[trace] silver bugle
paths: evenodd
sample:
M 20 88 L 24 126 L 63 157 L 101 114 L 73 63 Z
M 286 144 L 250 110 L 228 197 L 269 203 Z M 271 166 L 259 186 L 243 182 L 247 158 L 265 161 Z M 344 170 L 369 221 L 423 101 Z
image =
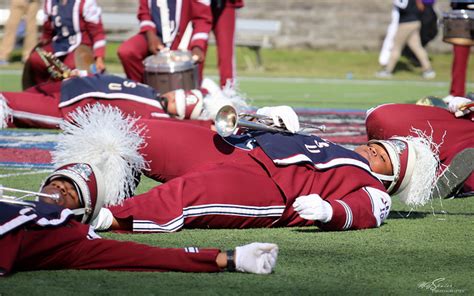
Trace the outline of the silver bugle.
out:
M 27 197 L 35 196 L 40 197 L 45 197 L 50 198 L 54 200 L 59 200 L 59 195 L 57 194 L 50 194 L 38 192 L 24 190 L 13 188 L 5 187 L 0 184 L 0 197 L 15 200 L 19 200 L 23 199 Z M 6 192 L 11 193 L 19 193 L 24 194 L 24 196 L 16 197 L 18 196 L 7 195 Z
M 238 114 L 235 108 L 230 105 L 224 105 L 217 113 L 215 120 L 216 131 L 220 136 L 225 137 L 232 135 L 236 129 L 240 127 L 256 130 L 274 132 L 292 133 L 284 127 L 278 127 L 273 125 L 273 120 L 269 117 L 256 114 L 246 114 L 244 113 Z M 303 129 L 309 128 L 313 129 L 317 129 L 324 132 L 326 128 L 324 125 L 319 126 L 305 125 Z M 307 135 L 307 133 L 299 132 L 298 133 Z

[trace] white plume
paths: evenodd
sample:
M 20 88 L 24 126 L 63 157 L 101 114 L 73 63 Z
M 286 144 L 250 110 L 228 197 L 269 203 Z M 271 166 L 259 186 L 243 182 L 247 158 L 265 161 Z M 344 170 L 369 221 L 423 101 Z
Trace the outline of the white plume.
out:
M 204 107 L 202 112 L 199 118 L 205 120 L 210 119 L 214 120 L 215 117 L 220 108 L 226 105 L 231 105 L 240 113 L 249 108 L 249 105 L 245 96 L 237 91 L 237 87 L 235 83 L 233 84 L 228 83 L 222 90 L 215 82 L 208 78 L 204 78 L 201 86 L 210 92 L 204 98 Z
M 410 182 L 404 190 L 398 194 L 399 198 L 406 204 L 410 206 L 423 206 L 429 201 L 432 196 L 439 168 L 440 168 L 439 150 L 440 144 L 433 143 L 432 135 L 429 136 L 422 131 L 414 128 L 410 131 L 417 136 L 404 137 L 413 144 L 416 154 L 416 162 Z
M 5 128 L 7 127 L 7 123 L 10 119 L 11 121 L 11 111 L 7 104 L 6 98 L 0 93 L 0 128 Z
M 81 162 L 92 164 L 98 168 L 103 177 L 106 189 L 105 198 L 105 205 L 115 205 L 120 203 L 130 192 L 134 192 L 136 185 L 134 173 L 139 172 L 147 168 L 147 163 L 138 150 L 145 144 L 143 137 L 144 128 L 136 125 L 138 119 L 131 116 L 125 116 L 118 108 L 96 104 L 76 111 L 70 115 L 72 122 L 63 122 L 60 127 L 63 131 L 59 138 L 59 142 L 55 150 L 52 154 L 53 160 L 57 167 L 70 163 Z

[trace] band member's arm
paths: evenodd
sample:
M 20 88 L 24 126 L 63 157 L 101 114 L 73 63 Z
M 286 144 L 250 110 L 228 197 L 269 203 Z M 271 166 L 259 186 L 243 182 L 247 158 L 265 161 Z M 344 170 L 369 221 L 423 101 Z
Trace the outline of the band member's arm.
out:
M 236 247 L 233 251 L 223 252 L 217 249 L 203 249 L 195 247 L 179 248 L 161 248 L 133 242 L 109 240 L 96 238 L 91 240 L 95 232 L 89 231 L 90 235 L 79 242 L 70 245 L 73 250 L 68 254 L 74 254 L 74 258 L 70 261 L 71 265 L 66 268 L 85 269 L 99 269 L 145 271 L 173 271 L 196 272 L 215 272 L 227 270 L 260 274 L 268 274 L 272 272 L 276 264 L 278 253 L 278 246 L 270 243 L 253 243 Z
M 85 0 L 82 12 L 82 17 L 84 18 L 86 26 L 86 31 L 90 36 L 93 42 L 93 53 L 96 60 L 96 65 L 99 72 L 103 71 L 105 68 L 104 60 L 105 54 L 106 38 L 101 17 L 101 8 L 97 5 L 96 0 Z
M 51 12 L 52 8 L 52 1 L 50 0 L 46 0 L 44 4 L 44 13 L 45 13 L 43 26 L 41 38 L 40 36 L 40 44 L 44 45 L 45 44 L 49 43 L 52 39 L 53 35 L 53 25 Z
M 148 5 L 149 0 L 140 0 L 139 7 L 137 15 L 139 22 L 140 29 L 140 33 L 143 33 L 147 31 L 152 31 L 156 36 L 156 26 L 153 21 L 152 18 L 149 6 Z
M 208 42 L 209 33 L 212 27 L 212 14 L 210 5 L 203 3 L 205 1 L 192 0 L 192 14 L 193 32 L 190 43 L 189 48 L 192 50 L 195 46 L 203 50 Z

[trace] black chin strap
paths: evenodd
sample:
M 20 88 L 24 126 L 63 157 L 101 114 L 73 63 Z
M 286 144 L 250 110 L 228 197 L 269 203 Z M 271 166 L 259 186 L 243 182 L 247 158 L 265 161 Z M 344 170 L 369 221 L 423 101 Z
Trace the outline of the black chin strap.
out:
M 168 114 L 168 98 L 160 96 L 161 95 L 157 95 L 157 99 L 159 103 L 160 103 L 162 107 L 166 114 L 167 112 Z

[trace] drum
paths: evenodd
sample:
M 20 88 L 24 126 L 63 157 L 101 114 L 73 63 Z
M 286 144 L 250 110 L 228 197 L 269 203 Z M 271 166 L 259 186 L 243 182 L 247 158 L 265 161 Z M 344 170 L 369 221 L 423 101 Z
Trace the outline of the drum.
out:
M 145 68 L 144 78 L 144 82 L 154 88 L 161 94 L 178 89 L 190 90 L 199 88 L 200 83 L 198 77 L 198 70 L 197 65 L 193 62 L 191 53 L 188 51 L 183 51 L 179 50 L 175 51 L 166 50 L 146 58 L 143 63 Z
M 443 41 L 453 44 L 460 45 L 474 45 L 474 10 L 460 10 L 453 10 L 447 13 L 443 13 Z

